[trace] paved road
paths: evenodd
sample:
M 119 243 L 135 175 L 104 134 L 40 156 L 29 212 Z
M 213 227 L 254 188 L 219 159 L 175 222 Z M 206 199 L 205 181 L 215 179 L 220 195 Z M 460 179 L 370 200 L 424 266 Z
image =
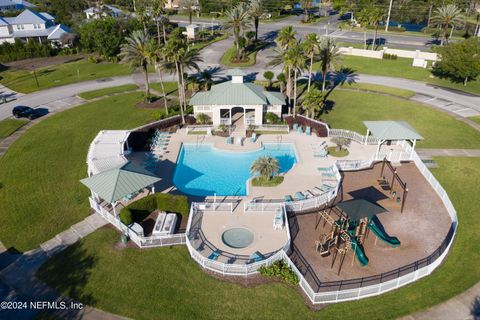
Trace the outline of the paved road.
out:
M 333 16 L 329 19 L 315 24 L 304 24 L 300 23 L 301 17 L 292 16 L 279 21 L 260 23 L 259 34 L 272 34 L 285 26 L 292 25 L 295 29 L 300 37 L 310 33 L 317 33 L 321 35 L 329 35 L 341 41 L 364 44 L 364 36 L 363 32 L 344 30 L 337 29 L 338 20 L 338 16 Z M 379 33 L 377 38 L 381 38 L 384 42 L 383 46 L 404 49 L 412 49 L 425 50 L 429 49 L 431 38 L 418 36 L 393 34 L 385 34 Z M 198 24 L 203 28 L 211 28 L 212 24 L 212 19 L 194 19 L 194 22 Z M 184 25 L 188 24 L 188 18 L 180 17 L 174 17 L 170 20 Z M 373 31 L 367 31 L 367 39 L 373 40 Z M 214 26 L 218 26 L 222 21 L 213 21 Z

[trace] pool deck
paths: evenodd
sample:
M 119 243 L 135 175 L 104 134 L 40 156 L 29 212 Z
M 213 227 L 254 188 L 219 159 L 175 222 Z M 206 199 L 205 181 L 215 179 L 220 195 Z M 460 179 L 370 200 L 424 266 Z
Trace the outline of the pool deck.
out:
M 256 142 L 252 142 L 250 138 L 245 138 L 242 146 L 234 144 L 227 144 L 224 137 L 187 134 L 184 128 L 172 134 L 163 158 L 155 173 L 163 180 L 155 185 L 156 190 L 173 193 L 184 194 L 173 185 L 173 177 L 178 156 L 181 149 L 182 143 L 201 144 L 211 144 L 217 149 L 240 152 L 246 152 L 260 149 L 263 143 L 290 143 L 294 144 L 297 156 L 297 164 L 284 175 L 284 182 L 274 188 L 268 187 L 247 187 L 248 195 L 240 198 L 247 199 L 257 198 L 282 199 L 286 195 L 293 195 L 297 192 L 307 190 L 322 184 L 320 174 L 317 168 L 331 166 L 337 160 L 349 160 L 370 159 L 376 151 L 377 145 L 365 145 L 354 142 L 348 147 L 349 153 L 346 157 L 338 158 L 328 156 L 324 158 L 314 157 L 311 144 L 319 144 L 326 141 L 329 146 L 334 146 L 330 139 L 293 132 L 280 135 L 271 134 L 259 136 Z M 385 152 L 386 148 L 396 150 L 401 148 L 396 145 L 383 146 L 381 151 Z M 140 159 L 145 156 L 140 153 L 135 153 L 129 157 Z M 189 196 L 194 201 L 202 201 L 207 198 L 213 197 L 195 197 Z

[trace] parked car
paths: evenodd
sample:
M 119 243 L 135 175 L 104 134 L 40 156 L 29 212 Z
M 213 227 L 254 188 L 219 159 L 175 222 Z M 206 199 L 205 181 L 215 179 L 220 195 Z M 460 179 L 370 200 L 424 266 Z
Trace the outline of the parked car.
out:
M 12 113 L 15 118 L 19 118 L 24 117 L 29 119 L 32 120 L 41 116 L 40 111 L 27 106 L 17 106 L 13 108 Z

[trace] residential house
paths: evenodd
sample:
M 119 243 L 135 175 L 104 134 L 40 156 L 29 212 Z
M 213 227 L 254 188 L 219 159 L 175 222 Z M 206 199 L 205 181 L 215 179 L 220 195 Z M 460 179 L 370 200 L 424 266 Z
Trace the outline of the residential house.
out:
M 94 19 L 96 19 L 109 16 L 115 18 L 119 17 L 124 16 L 124 12 L 121 10 L 115 7 L 108 5 L 102 5 L 98 7 L 91 7 L 85 10 L 84 11 L 87 20 Z
M 55 24 L 54 17 L 48 13 L 43 12 L 41 13 L 27 9 L 15 17 L 0 17 L 0 44 L 7 42 L 14 43 L 16 39 L 24 41 L 31 39 L 37 40 L 40 42 L 50 41 L 59 43 L 65 34 L 70 34 L 71 30 L 67 27 L 61 24 Z
M 0 12 L 11 11 L 22 10 L 30 8 L 34 8 L 37 6 L 29 2 L 22 0 L 0 0 Z

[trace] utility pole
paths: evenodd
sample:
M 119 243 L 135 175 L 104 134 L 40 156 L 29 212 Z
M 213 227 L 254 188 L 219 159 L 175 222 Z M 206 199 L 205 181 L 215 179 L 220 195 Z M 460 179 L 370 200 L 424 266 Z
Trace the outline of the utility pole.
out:
M 386 32 L 388 32 L 388 30 L 390 19 L 391 13 L 393 2 L 393 0 L 390 0 L 389 8 L 387 18 L 385 29 Z
M 35 79 L 37 87 L 38 88 L 39 88 L 39 84 L 37 76 L 35 67 L 33 67 L 33 72 Z

